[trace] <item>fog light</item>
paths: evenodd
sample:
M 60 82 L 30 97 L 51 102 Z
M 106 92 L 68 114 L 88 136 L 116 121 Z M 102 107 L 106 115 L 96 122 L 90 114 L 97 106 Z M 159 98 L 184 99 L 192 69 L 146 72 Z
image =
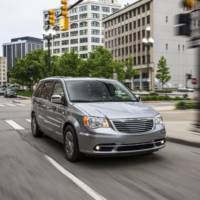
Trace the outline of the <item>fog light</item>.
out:
M 161 140 L 161 144 L 164 144 L 166 142 L 163 140 Z
M 95 148 L 98 152 L 100 150 L 100 146 L 96 146 L 96 148 Z

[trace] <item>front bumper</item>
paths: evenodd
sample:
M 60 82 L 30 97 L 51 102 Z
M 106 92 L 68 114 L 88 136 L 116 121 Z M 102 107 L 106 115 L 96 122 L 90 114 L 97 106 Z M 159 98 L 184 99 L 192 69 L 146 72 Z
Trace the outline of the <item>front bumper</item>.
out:
M 152 131 L 148 133 L 138 134 L 125 134 L 117 132 L 114 133 L 116 134 L 102 134 L 86 133 L 80 132 L 79 135 L 79 145 L 80 151 L 87 154 L 102 155 L 128 154 L 134 154 L 146 152 L 156 151 L 160 149 L 165 147 L 165 145 L 166 139 L 165 141 L 166 133 L 165 128 L 160 129 Z

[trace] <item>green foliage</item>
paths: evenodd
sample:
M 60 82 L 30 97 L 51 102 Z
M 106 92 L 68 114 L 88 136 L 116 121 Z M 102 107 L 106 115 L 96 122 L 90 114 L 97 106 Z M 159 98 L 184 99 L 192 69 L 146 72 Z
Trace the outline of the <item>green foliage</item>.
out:
M 171 79 L 171 78 L 170 74 L 169 69 L 167 66 L 167 62 L 165 58 L 163 57 L 165 56 L 162 56 L 158 63 L 158 67 L 156 77 L 159 81 L 160 79 L 160 81 L 162 85 L 162 89 L 164 85 L 165 84 Z
M 27 97 L 31 97 L 32 96 L 32 92 L 29 90 L 25 90 L 27 91 L 17 91 L 17 95 Z
M 13 83 L 17 83 L 21 85 L 27 85 L 31 87 L 41 79 L 50 76 L 60 76 L 83 77 L 96 77 L 113 78 L 113 73 L 117 73 L 118 79 L 122 81 L 125 79 L 126 73 L 124 69 L 124 64 L 121 62 L 113 60 L 112 55 L 109 50 L 102 47 L 97 47 L 90 55 L 87 60 L 81 59 L 77 54 L 73 52 L 69 53 L 66 53 L 59 57 L 57 56 L 52 56 L 51 61 L 51 70 L 48 69 L 48 55 L 46 51 L 41 50 L 37 50 L 28 54 L 24 59 L 17 60 L 16 64 L 10 73 L 11 78 Z
M 138 74 L 138 73 L 133 67 L 133 61 L 132 57 L 129 57 L 125 64 L 126 66 L 126 70 L 125 77 L 126 79 L 130 79 L 134 76 Z
M 188 109 L 200 109 L 200 103 L 191 101 L 181 101 L 176 104 L 176 108 L 181 110 Z

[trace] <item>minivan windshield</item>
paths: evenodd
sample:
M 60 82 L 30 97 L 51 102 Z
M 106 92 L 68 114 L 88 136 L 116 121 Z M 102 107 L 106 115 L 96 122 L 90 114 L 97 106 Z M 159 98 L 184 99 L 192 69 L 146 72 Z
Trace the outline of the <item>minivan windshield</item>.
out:
M 115 81 L 87 80 L 70 80 L 65 82 L 69 95 L 70 101 L 73 102 L 124 102 L 137 101 L 135 96 L 124 86 L 121 84 Z

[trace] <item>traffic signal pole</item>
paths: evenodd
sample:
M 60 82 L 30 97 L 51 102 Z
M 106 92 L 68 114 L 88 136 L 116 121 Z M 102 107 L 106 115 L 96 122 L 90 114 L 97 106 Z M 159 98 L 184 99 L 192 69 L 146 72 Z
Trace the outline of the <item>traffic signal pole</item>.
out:
M 51 38 L 49 37 L 47 37 L 47 41 L 48 51 L 48 72 L 52 71 L 51 70 Z

